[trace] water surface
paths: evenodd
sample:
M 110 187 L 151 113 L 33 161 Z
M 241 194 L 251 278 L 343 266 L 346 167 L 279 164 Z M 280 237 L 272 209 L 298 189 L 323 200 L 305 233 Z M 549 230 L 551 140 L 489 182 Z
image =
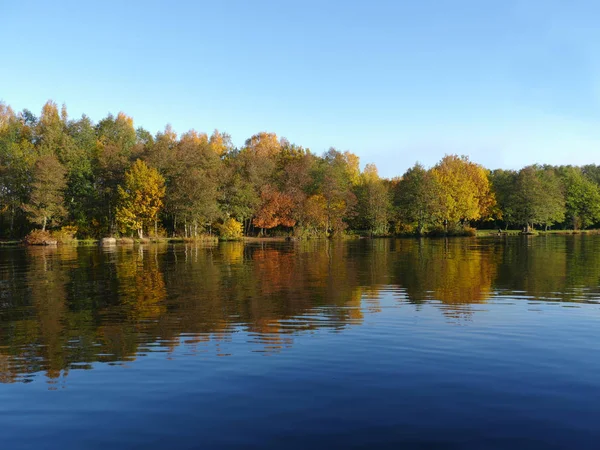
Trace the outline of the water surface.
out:
M 488 449 L 521 448 L 598 448 L 600 433 L 600 236 L 538 236 L 526 238 L 366 240 L 347 242 L 193 245 L 148 245 L 105 250 L 93 247 L 0 248 L 0 428 L 2 448 L 274 448 L 459 448 Z

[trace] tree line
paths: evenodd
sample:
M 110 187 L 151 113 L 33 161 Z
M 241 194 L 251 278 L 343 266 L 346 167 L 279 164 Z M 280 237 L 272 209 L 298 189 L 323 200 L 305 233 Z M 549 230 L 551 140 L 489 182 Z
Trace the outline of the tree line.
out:
M 69 118 L 66 109 L 49 100 L 38 117 L 28 110 L 17 112 L 0 102 L 0 238 L 21 238 L 35 229 L 76 234 L 78 238 L 97 238 L 107 236 L 175 236 L 191 238 L 216 233 L 227 239 L 248 235 L 282 235 L 309 238 L 358 232 L 373 235 L 408 234 L 458 234 L 472 232 L 473 227 L 555 227 L 576 229 L 594 227 L 600 222 L 600 166 L 529 166 L 519 170 L 489 170 L 463 156 L 447 155 L 431 169 L 417 164 L 401 176 L 390 179 L 379 177 L 376 166 L 369 163 L 362 171 L 356 154 L 331 148 L 320 156 L 273 133 L 261 132 L 247 139 L 241 149 L 234 146 L 229 135 L 216 130 L 210 135 L 192 130 L 178 136 L 169 125 L 154 135 L 142 127 L 135 128 L 132 118 L 122 113 L 110 115 L 95 123 L 85 115 L 78 119 Z

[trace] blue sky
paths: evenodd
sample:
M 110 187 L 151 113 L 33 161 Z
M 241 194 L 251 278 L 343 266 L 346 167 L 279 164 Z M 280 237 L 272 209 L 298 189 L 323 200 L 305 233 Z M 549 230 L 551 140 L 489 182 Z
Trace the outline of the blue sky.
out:
M 109 112 L 123 111 L 154 133 L 170 123 L 179 134 L 192 128 L 209 132 L 216 128 L 231 134 L 237 146 L 257 131 L 272 131 L 319 154 L 331 146 L 359 154 L 362 163 L 375 162 L 382 176 L 400 175 L 417 160 L 429 167 L 447 153 L 465 154 L 488 167 L 517 168 L 530 163 L 600 163 L 600 25 L 600 3 L 592 1 L 518 0 L 488 1 L 477 0 L 363 1 L 101 1 L 0 1 L 0 99 L 19 110 L 27 108 L 37 113 L 48 98 L 67 105 L 71 117 L 86 113 L 97 122 Z

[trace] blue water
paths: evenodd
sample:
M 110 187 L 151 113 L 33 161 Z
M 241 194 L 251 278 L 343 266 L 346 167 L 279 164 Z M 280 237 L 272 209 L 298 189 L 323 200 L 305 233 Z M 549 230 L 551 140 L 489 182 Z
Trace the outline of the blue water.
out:
M 0 250 L 0 381 L 0 428 L 2 448 L 90 448 L 421 448 L 425 449 L 598 448 L 600 440 L 600 319 L 598 255 L 599 237 L 554 237 L 532 240 L 486 240 L 363 242 L 301 246 L 285 244 L 238 247 L 149 246 L 107 253 L 93 247 L 70 250 Z

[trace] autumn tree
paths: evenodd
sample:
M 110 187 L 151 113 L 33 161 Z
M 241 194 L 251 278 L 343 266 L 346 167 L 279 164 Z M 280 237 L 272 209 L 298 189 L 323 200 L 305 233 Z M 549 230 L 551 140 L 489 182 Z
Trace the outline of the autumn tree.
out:
M 211 135 L 208 142 L 210 148 L 212 152 L 220 157 L 222 157 L 234 149 L 234 147 L 231 140 L 231 136 L 229 134 L 220 132 L 220 131 L 215 129 Z
M 325 197 L 321 194 L 317 194 L 309 197 L 306 200 L 303 207 L 302 220 L 303 227 L 305 228 L 309 235 L 319 235 L 327 233 L 328 224 L 327 201 Z
M 281 149 L 281 144 L 276 134 L 272 133 L 261 132 L 246 140 L 244 148 L 237 155 L 241 163 L 241 167 L 245 176 L 257 192 L 260 192 L 261 188 L 272 181 L 276 165 L 276 158 Z
M 139 238 L 143 238 L 143 230 L 154 223 L 163 204 L 163 199 L 165 192 L 164 179 L 156 169 L 150 168 L 142 161 L 138 159 L 125 174 L 123 186 L 118 185 L 118 203 L 116 213 L 117 222 L 123 232 L 137 231 Z
M 293 144 L 285 144 L 278 155 L 277 160 L 274 179 L 278 190 L 290 198 L 292 205 L 291 215 L 301 228 L 302 226 L 304 212 L 303 209 L 308 197 L 316 192 L 315 180 L 313 174 L 316 169 L 318 158 L 308 150 Z
M 58 223 L 64 216 L 66 211 L 63 205 L 64 198 L 63 195 L 66 185 L 65 175 L 66 171 L 55 156 L 51 154 L 47 154 L 39 157 L 34 166 L 32 188 L 28 202 L 23 207 L 24 210 L 34 223 L 42 226 L 42 230 L 45 231 L 48 225 Z
M 287 227 L 292 227 L 297 223 L 293 216 L 293 209 L 294 203 L 290 196 L 280 192 L 270 185 L 265 185 L 262 190 L 261 195 L 261 204 L 255 217 L 252 224 L 261 229 L 261 234 L 264 234 L 264 230 L 273 228 L 279 225 Z
M 461 223 L 488 218 L 496 202 L 493 193 L 490 189 L 488 177 L 485 169 L 481 166 L 472 162 L 466 156 L 446 155 L 432 170 L 432 174 L 440 187 L 440 196 L 442 204 L 442 212 L 441 217 L 446 228 L 450 225 L 455 226 Z

